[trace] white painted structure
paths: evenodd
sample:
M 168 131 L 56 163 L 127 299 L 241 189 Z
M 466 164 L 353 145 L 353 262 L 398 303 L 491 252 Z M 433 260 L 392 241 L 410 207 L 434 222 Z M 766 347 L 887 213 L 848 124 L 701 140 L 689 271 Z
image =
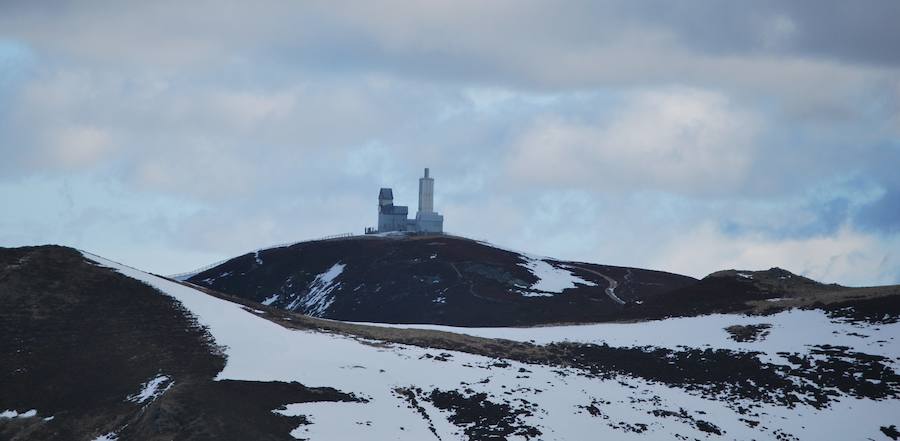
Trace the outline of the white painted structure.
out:
M 429 168 L 425 168 L 423 177 L 419 179 L 419 192 L 418 199 L 419 201 L 417 219 L 419 214 L 424 213 L 433 213 L 434 180 L 434 179 L 429 176 Z
M 423 177 L 419 179 L 419 208 L 415 219 L 416 231 L 422 232 L 441 233 L 443 230 L 443 216 L 433 211 L 434 179 L 429 176 L 429 169 L 425 168 Z

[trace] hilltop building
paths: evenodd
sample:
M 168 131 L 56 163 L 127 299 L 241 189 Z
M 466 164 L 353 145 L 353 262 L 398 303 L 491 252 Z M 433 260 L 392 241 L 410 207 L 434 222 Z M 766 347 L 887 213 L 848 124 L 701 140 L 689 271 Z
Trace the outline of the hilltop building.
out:
M 408 219 L 408 206 L 394 205 L 392 188 L 381 188 L 378 197 L 378 224 L 377 229 L 367 228 L 366 233 L 398 232 L 443 233 L 443 216 L 434 211 L 433 197 L 434 193 L 434 179 L 429 176 L 429 168 L 425 168 L 423 177 L 419 179 L 418 209 L 415 219 Z

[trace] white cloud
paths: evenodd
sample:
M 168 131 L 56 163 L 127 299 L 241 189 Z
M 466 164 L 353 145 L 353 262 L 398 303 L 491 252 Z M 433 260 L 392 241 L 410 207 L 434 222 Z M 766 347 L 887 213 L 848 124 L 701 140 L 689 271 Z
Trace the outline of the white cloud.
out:
M 279 120 L 289 117 L 294 110 L 297 103 L 297 93 L 291 90 L 274 93 L 252 93 L 244 91 L 234 92 L 228 91 L 217 94 L 211 98 L 210 108 L 215 109 L 223 114 L 225 120 L 235 126 L 247 129 L 255 128 L 266 121 Z
M 49 160 L 66 169 L 74 169 L 92 166 L 111 154 L 115 147 L 111 135 L 106 131 L 97 127 L 77 126 L 65 126 L 51 133 L 46 145 L 47 149 L 46 153 L 52 156 Z
M 760 124 L 754 114 L 735 108 L 722 94 L 692 89 L 673 90 L 638 93 L 628 98 L 621 111 L 615 113 L 610 121 L 574 122 L 555 118 L 540 120 L 516 141 L 510 154 L 509 171 L 518 181 L 604 190 L 654 188 L 693 193 L 716 193 L 732 191 L 744 182 L 754 154 L 754 139 Z

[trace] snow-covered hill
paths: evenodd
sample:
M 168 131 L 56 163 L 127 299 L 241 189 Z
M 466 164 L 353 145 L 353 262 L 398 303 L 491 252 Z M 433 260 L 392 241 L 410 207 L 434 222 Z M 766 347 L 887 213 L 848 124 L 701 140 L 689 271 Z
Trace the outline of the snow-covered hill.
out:
M 121 392 L 118 402 L 136 416 L 105 417 L 100 413 L 81 423 L 92 437 L 45 436 L 33 439 L 204 439 L 208 423 L 147 424 L 147 416 L 173 409 L 188 416 L 202 408 L 208 413 L 245 412 L 242 424 L 260 432 L 253 439 L 493 440 L 672 439 L 890 439 L 900 422 L 900 325 L 894 316 L 882 316 L 877 323 L 821 310 L 790 310 L 767 316 L 721 314 L 643 322 L 531 328 L 456 328 L 452 327 L 365 325 L 317 319 L 199 289 L 85 254 L 98 272 L 93 278 L 120 275 L 115 284 L 138 281 L 180 307 L 210 337 L 210 351 L 225 358 L 209 384 L 243 385 L 245 394 L 225 394 L 200 402 L 184 401 L 191 379 L 165 364 Z M 19 392 L 16 404 L 1 395 L 0 433 L 15 439 L 30 439 L 17 430 L 51 428 L 77 413 L 77 401 L 50 414 Z M 276 390 L 279 384 L 310 391 L 294 399 Z M 35 257 L 6 264 L 3 274 L 18 274 L 13 266 L 34 264 Z M 1 295 L 7 296 L 11 287 L 0 278 Z M 84 282 L 62 279 L 47 286 Z M 269 396 L 269 400 L 247 399 L 243 396 Z M 280 423 L 259 420 L 264 413 Z M 4 361 L 22 360 L 4 353 Z M 137 320 L 134 329 L 150 325 Z M 224 434 L 218 439 L 241 439 Z
M 218 343 L 227 347 L 228 362 L 217 378 L 262 381 L 296 381 L 313 387 L 333 387 L 366 400 L 361 402 L 288 404 L 275 412 L 306 416 L 312 424 L 298 426 L 291 434 L 303 439 L 522 439 L 567 440 L 598 438 L 673 439 L 713 438 L 740 439 L 855 439 L 884 437 L 880 427 L 890 427 L 900 413 L 900 378 L 896 373 L 900 359 L 900 323 L 872 325 L 829 318 L 824 312 L 795 310 L 766 317 L 716 315 L 637 323 L 558 327 L 481 329 L 436 327 L 443 331 L 529 342 L 545 345 L 563 341 L 607 345 L 650 352 L 663 348 L 670 363 L 678 363 L 683 353 L 695 350 L 724 351 L 724 357 L 747 353 L 760 362 L 744 373 L 745 391 L 727 391 L 728 387 L 711 382 L 694 387 L 627 372 L 616 372 L 607 377 L 587 369 L 518 361 L 376 341 L 313 331 L 287 329 L 274 325 L 261 314 L 173 283 L 117 266 L 126 275 L 137 278 L 178 299 L 206 325 Z M 792 391 L 768 391 L 762 382 L 770 374 L 797 387 Z M 846 363 L 852 366 L 842 373 L 833 372 L 833 384 L 816 384 L 814 376 Z M 735 327 L 762 325 L 764 330 L 752 338 L 740 337 Z M 884 386 L 885 390 L 868 396 L 869 389 Z M 779 403 L 779 393 L 792 397 Z M 711 357 L 708 364 L 714 368 L 718 361 Z

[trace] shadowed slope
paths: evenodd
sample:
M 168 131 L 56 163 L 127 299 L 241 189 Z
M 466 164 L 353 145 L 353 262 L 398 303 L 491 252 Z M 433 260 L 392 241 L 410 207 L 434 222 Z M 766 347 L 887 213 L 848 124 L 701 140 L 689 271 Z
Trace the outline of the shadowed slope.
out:
M 0 356 L 0 409 L 24 413 L 34 408 L 34 416 L 0 419 L 0 438 L 14 440 L 58 440 L 91 439 L 109 433 L 117 433 L 121 439 L 164 440 L 246 439 L 290 440 L 289 432 L 300 421 L 270 411 L 290 402 L 347 400 L 352 398 L 331 389 L 309 389 L 295 383 L 265 383 L 212 380 L 225 364 L 225 359 L 208 334 L 179 303 L 143 283 L 85 260 L 79 252 L 64 247 L 48 246 L 0 250 Z
M 695 283 L 694 278 L 656 271 L 559 261 L 520 254 L 468 239 L 451 236 L 402 236 L 398 237 L 365 237 L 309 242 L 242 255 L 189 278 L 191 283 L 285 309 L 331 319 L 395 323 L 427 323 L 463 326 L 500 326 L 612 320 L 622 318 L 625 306 L 608 296 L 609 277 L 617 281 L 616 293 L 624 302 L 655 297 L 667 291 Z

